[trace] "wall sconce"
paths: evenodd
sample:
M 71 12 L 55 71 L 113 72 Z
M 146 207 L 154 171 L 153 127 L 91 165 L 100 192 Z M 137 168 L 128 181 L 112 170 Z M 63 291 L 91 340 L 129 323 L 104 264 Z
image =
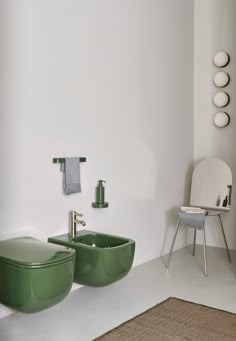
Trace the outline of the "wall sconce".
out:
M 230 101 L 230 97 L 229 96 L 226 92 L 220 91 L 218 93 L 217 91 L 213 97 L 213 104 L 217 107 L 221 108 L 226 106 L 228 105 Z
M 219 112 L 215 114 L 213 118 L 213 121 L 216 127 L 221 128 L 223 128 L 229 125 L 230 121 L 230 117 L 227 113 L 223 112 Z
M 213 58 L 213 62 L 215 66 L 220 67 L 220 68 L 225 66 L 229 64 L 230 59 L 229 55 L 224 51 L 218 51 L 214 54 Z
M 228 85 L 230 81 L 230 77 L 227 72 L 222 71 L 218 71 L 220 72 L 216 72 L 213 78 L 213 84 L 214 82 L 215 86 L 220 87 L 224 87 Z

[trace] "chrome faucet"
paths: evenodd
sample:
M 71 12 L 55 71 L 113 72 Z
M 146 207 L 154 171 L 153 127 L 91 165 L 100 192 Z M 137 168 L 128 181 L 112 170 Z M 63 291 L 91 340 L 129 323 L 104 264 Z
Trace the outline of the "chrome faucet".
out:
M 76 225 L 79 224 L 83 225 L 81 226 L 86 226 L 86 223 L 82 220 L 78 220 L 77 217 L 82 217 L 83 215 L 79 213 L 78 213 L 75 211 L 71 211 L 70 214 L 70 236 L 71 234 L 72 238 L 75 238 L 77 233 L 76 229 Z

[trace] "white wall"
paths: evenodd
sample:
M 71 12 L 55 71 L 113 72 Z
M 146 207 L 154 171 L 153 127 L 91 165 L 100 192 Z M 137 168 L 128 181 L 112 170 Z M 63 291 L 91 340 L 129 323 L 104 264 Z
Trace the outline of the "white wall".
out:
M 157 257 L 169 248 L 176 221 L 177 207 L 188 202 L 189 177 L 193 158 L 193 1 L 185 0 L 172 1 L 160 0 L 34 0 L 1 0 L 4 31 L 3 39 L 4 55 L 2 67 L 5 76 L 2 80 L 5 94 L 3 106 L 3 120 L 1 136 L 5 138 L 1 150 L 1 226 L 0 239 L 15 235 L 29 234 L 46 240 L 48 236 L 66 232 L 68 228 L 68 211 L 75 210 L 83 213 L 89 229 L 130 237 L 137 242 L 135 260 L 136 265 Z M 85 156 L 87 163 L 81 164 L 82 193 L 68 196 L 62 194 L 62 176 L 57 165 L 52 164 L 52 157 Z M 106 180 L 106 199 L 109 203 L 109 209 L 95 209 L 91 207 L 94 197 L 95 186 L 98 179 Z M 184 245 L 183 235 L 177 240 L 177 248 Z
M 194 74 L 194 110 L 195 114 L 194 123 L 194 159 L 197 161 L 204 158 L 211 157 L 217 157 L 226 161 L 232 170 L 233 176 L 233 195 L 232 208 L 231 212 L 222 216 L 226 234 L 230 248 L 236 249 L 235 218 L 236 220 L 236 199 L 235 192 L 236 158 L 235 149 L 236 137 L 235 133 L 236 125 L 235 111 L 236 107 L 235 97 L 236 89 L 236 42 L 235 38 L 236 24 L 236 2 L 233 0 L 195 0 L 194 17 L 195 17 L 194 36 L 194 65 L 195 69 Z M 229 53 L 231 58 L 230 63 L 225 69 L 230 75 L 231 81 L 225 90 L 231 97 L 231 103 L 224 109 L 231 116 L 231 121 L 228 127 L 221 129 L 214 127 L 212 120 L 215 112 L 219 111 L 212 103 L 212 96 L 217 90 L 212 81 L 213 76 L 217 69 L 212 62 L 213 53 L 222 49 Z M 208 218 L 207 241 L 208 245 L 224 246 L 219 224 L 216 217 Z

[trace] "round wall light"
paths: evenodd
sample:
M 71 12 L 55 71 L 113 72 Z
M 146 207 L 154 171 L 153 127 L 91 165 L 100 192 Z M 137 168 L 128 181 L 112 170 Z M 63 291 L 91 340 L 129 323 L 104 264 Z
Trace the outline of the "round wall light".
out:
M 230 121 L 230 117 L 227 113 L 223 112 L 219 112 L 215 114 L 213 118 L 213 121 L 216 127 L 223 128 L 227 126 L 228 124 L 229 126 Z
M 221 108 L 227 106 L 230 101 L 230 97 L 229 96 L 226 92 L 220 91 L 218 93 L 217 91 L 213 97 L 213 102 L 215 106 Z
M 216 72 L 213 78 L 213 83 L 214 81 L 215 86 L 220 87 L 224 87 L 228 85 L 230 81 L 230 75 L 229 77 L 228 73 L 221 71 L 217 72 Z
M 223 67 L 227 65 L 229 63 L 230 59 L 229 55 L 224 51 L 218 51 L 214 54 L 213 58 L 213 62 L 215 65 L 215 66 L 219 67 Z

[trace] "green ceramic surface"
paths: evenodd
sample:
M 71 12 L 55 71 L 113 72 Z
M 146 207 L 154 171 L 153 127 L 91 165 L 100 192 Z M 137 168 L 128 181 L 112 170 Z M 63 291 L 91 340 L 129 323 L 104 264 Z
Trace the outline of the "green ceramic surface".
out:
M 134 257 L 135 247 L 135 242 L 130 239 L 117 236 L 85 230 L 77 232 L 77 236 L 73 241 L 69 234 L 66 234 L 54 237 L 48 239 L 49 242 L 71 247 L 76 251 L 74 282 L 88 286 L 101 287 L 112 283 L 124 277 L 128 273 L 132 266 Z
M 59 263 L 70 259 L 74 257 L 73 253 L 67 249 L 59 246 L 49 244 L 49 243 L 30 237 L 21 237 L 0 241 L 0 260 L 17 266 L 28 267 L 47 266 L 51 264 Z
M 130 240 L 119 237 L 115 237 L 110 235 L 94 233 L 89 233 L 84 235 L 76 237 L 74 240 L 75 243 L 79 243 L 90 246 L 101 248 L 108 248 L 121 246 L 128 243 L 129 241 Z
M 74 270 L 75 252 L 62 247 L 53 248 L 48 243 L 39 241 L 33 238 L 25 237 L 27 238 L 16 238 L 0 242 L 0 302 L 16 310 L 27 313 L 36 312 L 49 307 L 59 302 L 66 297 L 70 290 L 73 282 Z

